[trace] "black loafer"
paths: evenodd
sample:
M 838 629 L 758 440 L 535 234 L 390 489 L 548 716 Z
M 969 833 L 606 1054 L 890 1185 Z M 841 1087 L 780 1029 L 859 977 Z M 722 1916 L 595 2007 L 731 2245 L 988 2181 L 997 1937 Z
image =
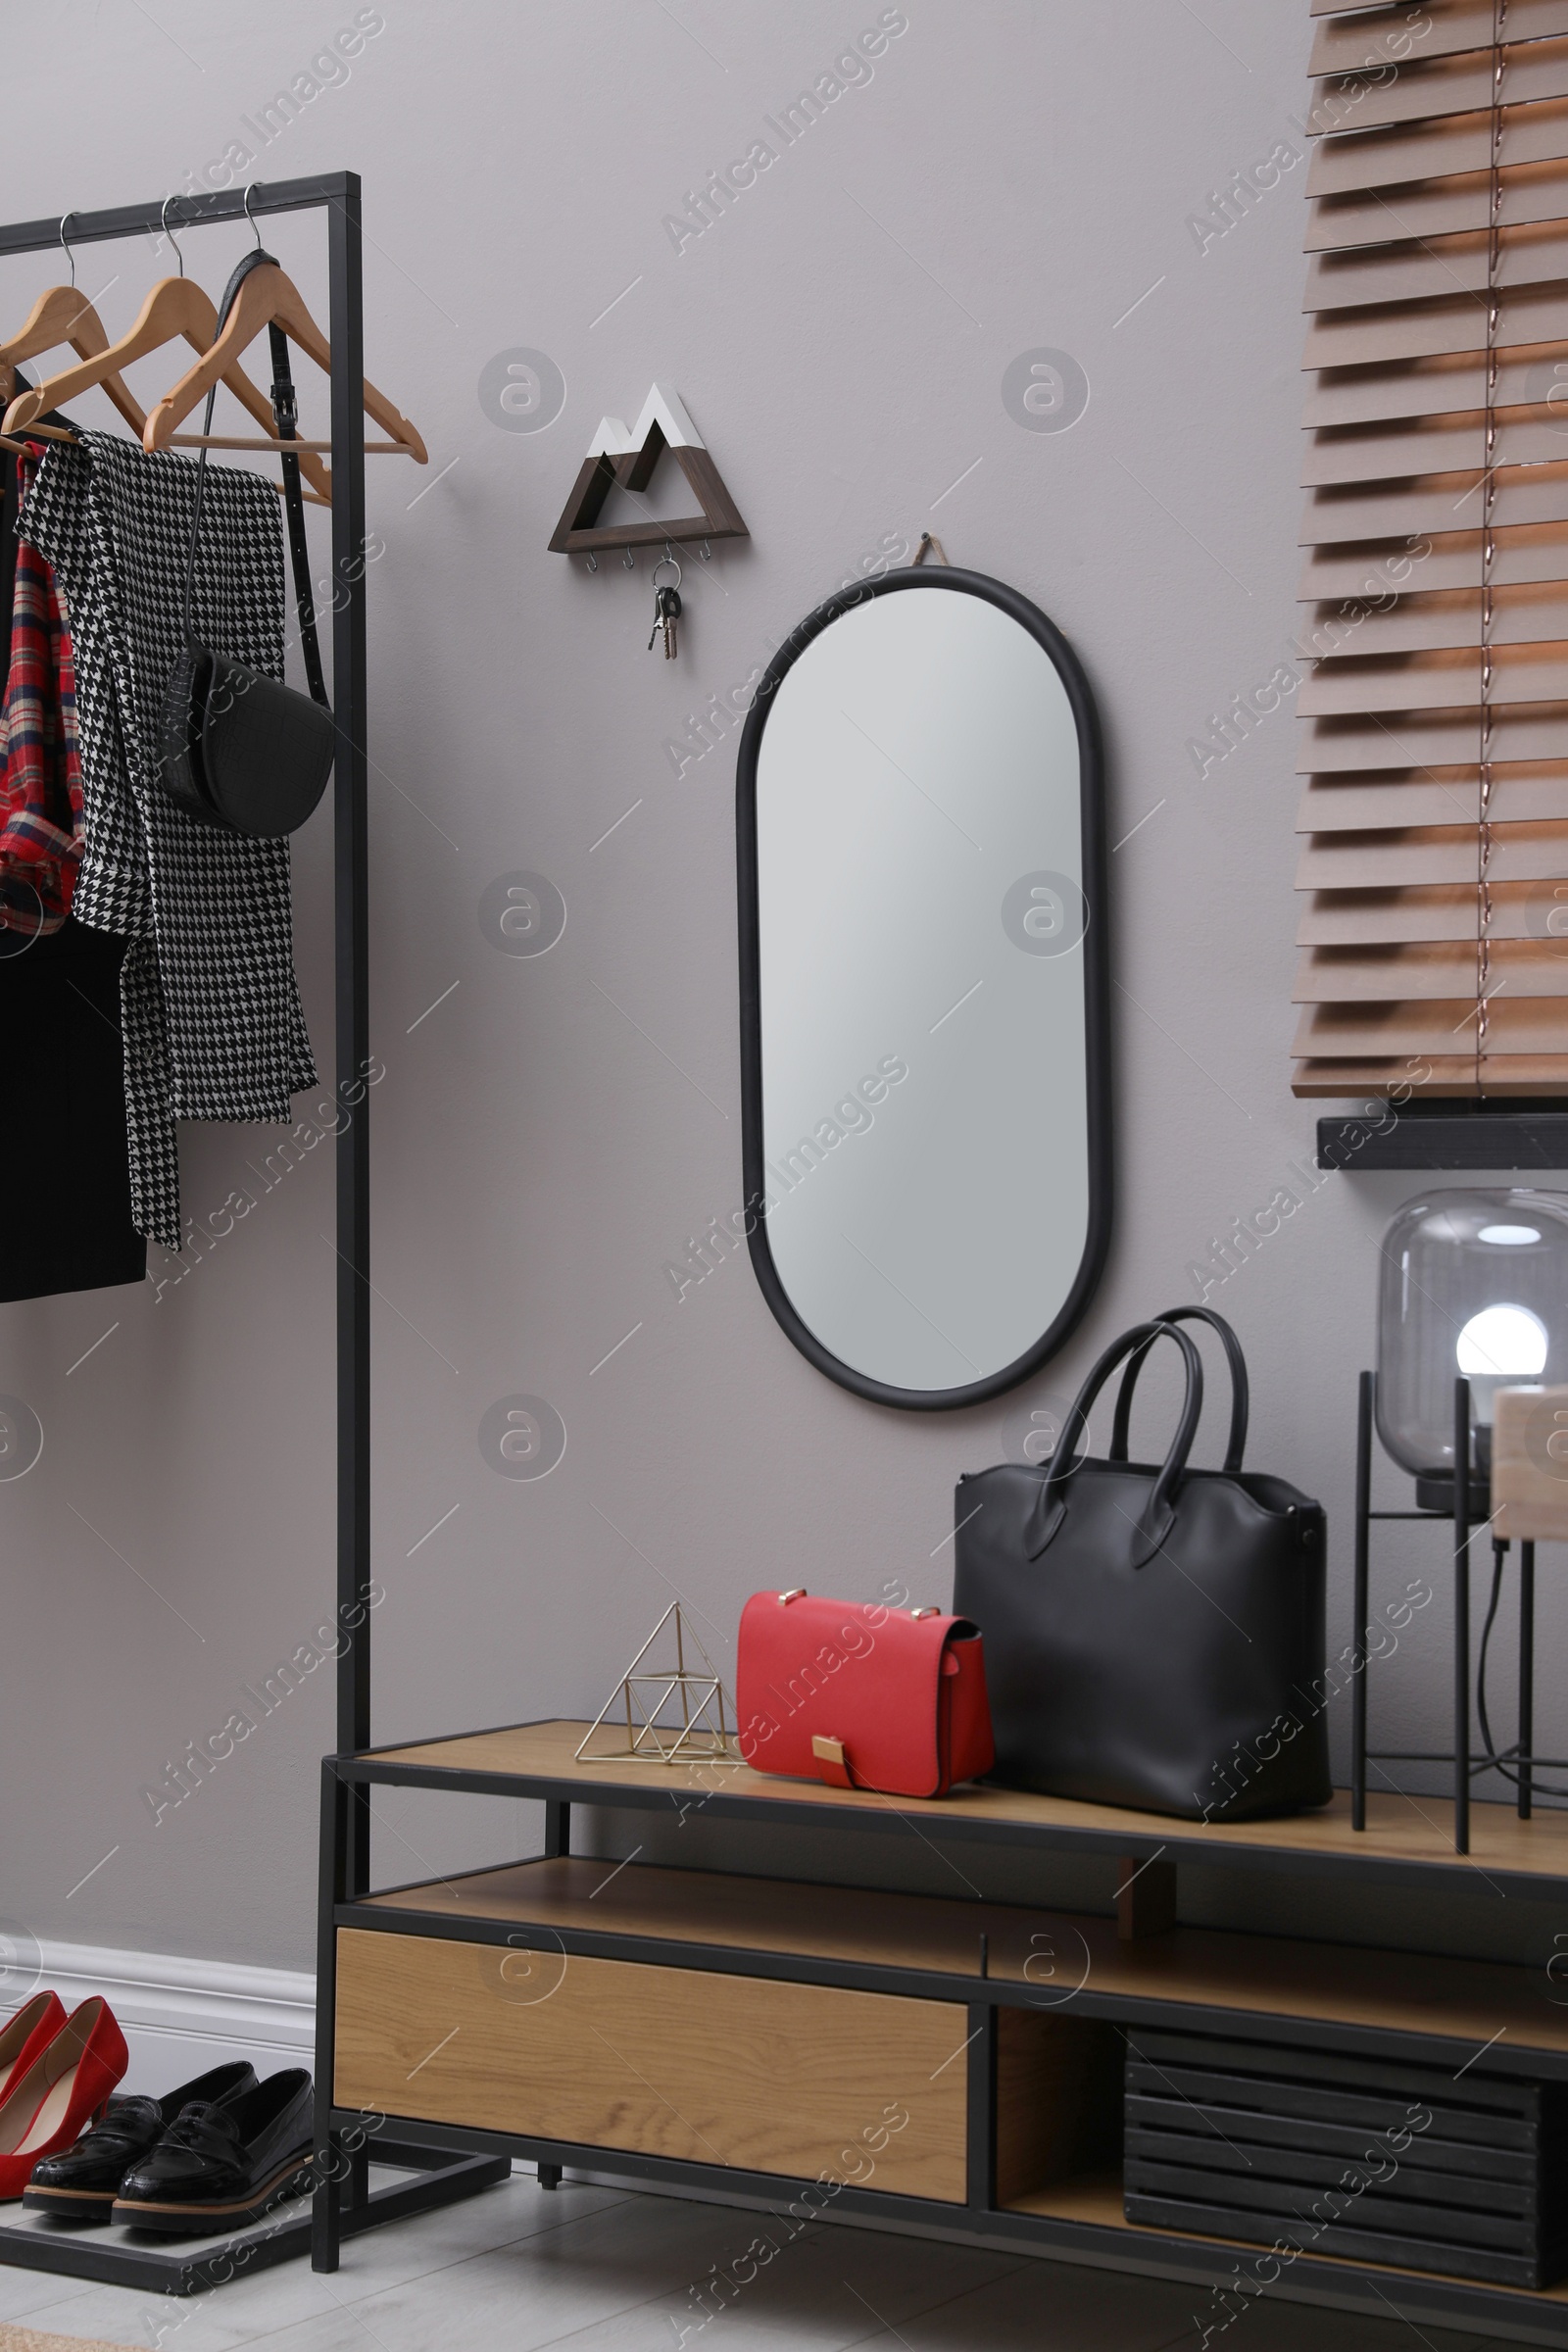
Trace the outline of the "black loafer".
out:
M 257 2088 L 257 2078 L 249 2062 L 235 2061 L 219 2067 L 159 2099 L 135 2094 L 111 2096 L 100 2124 L 84 2132 L 72 2147 L 38 2161 L 23 2197 L 24 2207 L 75 2223 L 109 2223 L 117 2193 L 126 2173 L 154 2148 L 183 2108 L 194 2100 L 219 2106 Z
M 238 2228 L 259 2219 L 275 2203 L 313 2186 L 313 2084 L 305 2069 L 288 2069 L 222 2104 L 187 2104 L 153 2149 L 126 2173 L 111 2210 L 114 2223 L 171 2234 L 206 2234 Z

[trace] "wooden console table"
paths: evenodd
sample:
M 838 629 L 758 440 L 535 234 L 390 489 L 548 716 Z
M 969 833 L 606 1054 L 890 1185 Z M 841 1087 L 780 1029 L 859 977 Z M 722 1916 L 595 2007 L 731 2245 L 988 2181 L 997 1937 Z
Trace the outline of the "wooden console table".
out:
M 1345 1792 L 1326 1810 L 1281 1822 L 1211 1826 L 976 1787 L 925 1803 L 769 1778 L 737 1764 L 576 1763 L 585 1725 L 554 1721 L 327 1759 L 323 1769 L 318 2062 L 324 2144 L 377 2132 L 476 2155 L 529 2157 L 550 2186 L 565 2165 L 637 2183 L 713 2192 L 793 2228 L 822 2216 L 1195 2282 L 1198 2293 L 1252 2277 L 1258 2246 L 1126 2224 L 1116 2153 L 1122 2030 L 1155 2026 L 1568 2083 L 1568 2009 L 1544 1970 L 1175 1926 L 1159 1934 L 1161 1898 L 1112 1918 L 993 1903 L 591 1859 L 569 1852 L 573 1804 L 845 1832 L 907 1822 L 960 1863 L 965 1845 L 989 1842 L 1122 1856 L 1124 1880 L 1154 1886 L 1180 1861 L 1430 1888 L 1478 1870 L 1502 1893 L 1558 1901 L 1568 1879 L 1568 1816 L 1476 1805 L 1469 1855 L 1454 1854 L 1441 1808 L 1395 1796 L 1368 1798 L 1366 1832 L 1352 1832 Z M 535 1859 L 348 1899 L 344 1857 L 350 1814 L 369 1783 L 543 1800 L 546 1849 Z M 1493 2337 L 1568 2347 L 1568 2282 L 1535 2293 L 1304 2252 L 1282 2269 L 1272 2295 L 1481 2330 Z M 338 2161 L 317 2199 L 317 2267 L 335 2268 L 341 2215 Z

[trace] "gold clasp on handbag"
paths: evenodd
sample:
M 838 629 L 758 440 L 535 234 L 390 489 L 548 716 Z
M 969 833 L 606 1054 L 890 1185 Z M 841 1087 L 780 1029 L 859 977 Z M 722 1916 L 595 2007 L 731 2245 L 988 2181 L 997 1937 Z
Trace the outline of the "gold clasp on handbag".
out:
M 796 1598 L 807 1596 L 807 1588 L 796 1588 L 787 1591 L 781 1592 L 776 1595 L 780 1606 L 786 1606 Z
M 940 1611 L 934 1604 L 911 1608 L 909 1613 L 914 1621 L 919 1621 L 923 1619 L 939 1615 Z

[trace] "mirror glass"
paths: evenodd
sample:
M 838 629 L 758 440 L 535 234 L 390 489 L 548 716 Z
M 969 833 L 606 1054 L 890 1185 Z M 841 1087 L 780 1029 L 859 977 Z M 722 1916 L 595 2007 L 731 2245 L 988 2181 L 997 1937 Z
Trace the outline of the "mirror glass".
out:
M 779 1322 L 820 1368 L 863 1394 L 917 1407 L 971 1402 L 1021 1380 L 1064 1340 L 1090 1297 L 1107 1240 L 1099 762 L 1092 701 L 1075 659 L 1043 613 L 998 582 L 964 571 L 903 571 L 832 601 L 799 629 L 764 680 L 740 748 L 740 812 L 747 1184 L 755 1266 Z

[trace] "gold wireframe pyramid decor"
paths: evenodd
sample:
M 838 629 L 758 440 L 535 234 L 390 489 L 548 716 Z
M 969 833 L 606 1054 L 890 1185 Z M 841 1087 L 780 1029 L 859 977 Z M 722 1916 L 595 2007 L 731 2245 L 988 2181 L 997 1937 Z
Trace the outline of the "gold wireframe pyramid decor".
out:
M 733 1710 L 719 1677 L 699 1639 L 685 1623 L 680 1601 L 671 1602 L 639 1649 L 618 1686 L 574 1752 L 580 1762 L 643 1760 L 672 1764 L 696 1757 L 740 1756 L 729 1725 Z M 618 1744 L 594 1746 L 595 1739 L 615 1740 Z M 700 1666 L 688 1666 L 688 1653 L 693 1653 Z M 664 1658 L 658 1660 L 662 1636 Z M 673 1619 L 672 1638 L 665 1634 Z M 667 1662 L 671 1645 L 674 1663 Z

